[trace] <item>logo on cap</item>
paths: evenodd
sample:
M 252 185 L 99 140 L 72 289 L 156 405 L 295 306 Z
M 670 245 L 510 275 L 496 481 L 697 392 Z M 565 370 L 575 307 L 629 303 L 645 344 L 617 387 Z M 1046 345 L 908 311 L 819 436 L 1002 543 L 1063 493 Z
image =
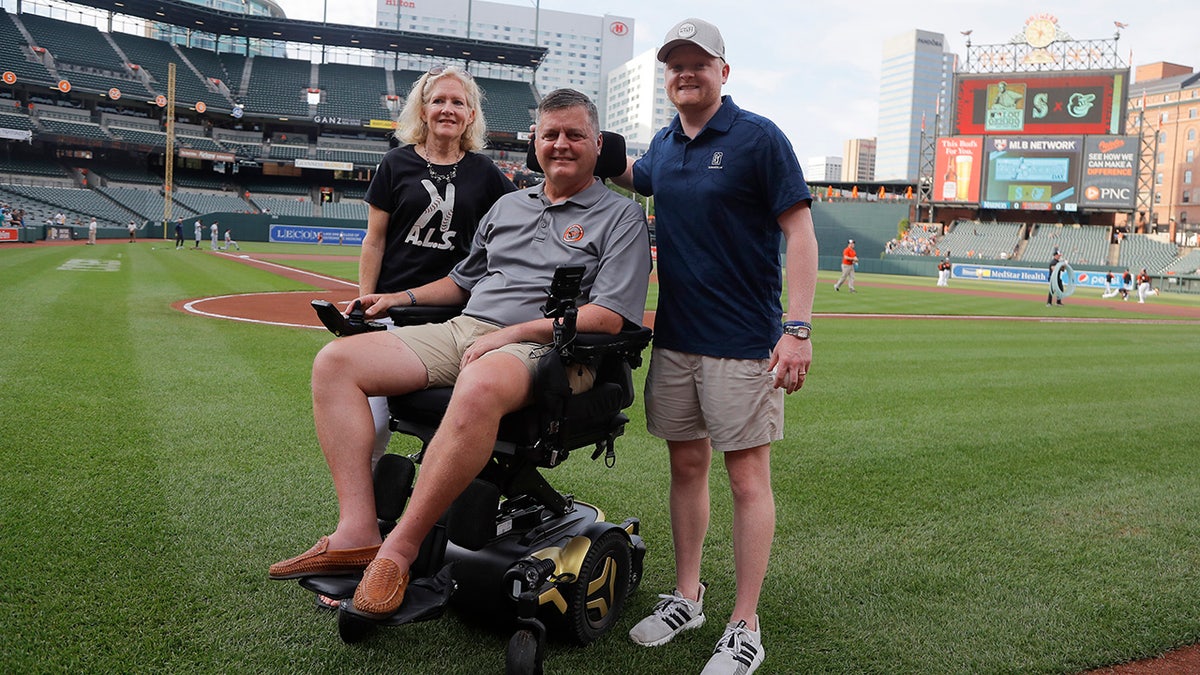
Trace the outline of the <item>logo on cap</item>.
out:
M 697 30 L 696 26 L 691 23 L 684 23 L 679 28 L 677 34 L 680 37 L 685 39 L 690 38 L 696 34 Z

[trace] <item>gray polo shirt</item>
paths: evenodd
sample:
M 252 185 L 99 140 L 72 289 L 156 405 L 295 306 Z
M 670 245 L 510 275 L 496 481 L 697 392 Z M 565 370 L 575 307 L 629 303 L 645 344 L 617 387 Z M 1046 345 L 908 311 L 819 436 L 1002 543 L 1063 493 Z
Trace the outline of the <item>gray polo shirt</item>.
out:
M 614 193 L 597 180 L 592 186 L 558 204 L 548 203 L 541 185 L 502 196 L 481 220 L 469 256 L 458 264 L 449 276 L 458 285 L 471 293 L 464 314 L 505 327 L 539 318 L 557 265 L 584 265 L 586 270 L 582 283 L 582 304 L 593 303 L 613 311 L 637 325 L 642 324 L 651 266 L 648 230 L 644 213 L 634 201 Z

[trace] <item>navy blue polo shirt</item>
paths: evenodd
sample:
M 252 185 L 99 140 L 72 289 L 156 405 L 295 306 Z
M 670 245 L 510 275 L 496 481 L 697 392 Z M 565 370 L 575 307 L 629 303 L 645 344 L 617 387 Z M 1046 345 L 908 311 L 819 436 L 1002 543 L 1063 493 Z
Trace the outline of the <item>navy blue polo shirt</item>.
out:
M 678 116 L 653 138 L 649 151 L 634 164 L 634 186 L 640 194 L 655 196 L 659 300 L 655 320 L 655 345 L 667 349 L 724 358 L 766 359 L 782 334 L 782 286 L 780 214 L 812 197 L 791 144 L 781 130 L 767 118 L 739 109 L 728 95 L 723 97 L 720 109 L 693 140 L 684 135 Z

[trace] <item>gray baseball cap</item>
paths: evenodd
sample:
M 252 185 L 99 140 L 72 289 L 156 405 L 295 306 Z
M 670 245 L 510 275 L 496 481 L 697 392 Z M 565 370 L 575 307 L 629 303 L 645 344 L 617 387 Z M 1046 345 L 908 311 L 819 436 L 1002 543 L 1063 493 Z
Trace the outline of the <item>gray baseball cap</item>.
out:
M 723 39 L 718 28 L 713 24 L 697 18 L 687 18 L 677 24 L 669 31 L 664 39 L 664 43 L 657 53 L 657 59 L 661 62 L 666 62 L 669 52 L 676 47 L 686 44 L 694 44 L 710 55 L 725 60 L 725 48 Z

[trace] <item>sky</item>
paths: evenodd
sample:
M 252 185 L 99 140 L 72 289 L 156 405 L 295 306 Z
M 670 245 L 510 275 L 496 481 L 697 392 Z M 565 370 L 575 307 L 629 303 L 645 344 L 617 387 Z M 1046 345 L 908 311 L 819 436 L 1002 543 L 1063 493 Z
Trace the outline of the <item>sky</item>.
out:
M 667 31 L 682 18 L 698 17 L 716 24 L 722 31 L 731 72 L 724 90 L 743 108 L 769 117 L 787 134 L 802 162 L 808 157 L 841 156 L 844 140 L 876 136 L 882 47 L 884 40 L 917 28 L 944 34 L 948 51 L 964 56 L 967 30 L 974 45 L 1003 44 L 1020 32 L 1029 16 L 1046 13 L 1057 17 L 1059 27 L 1076 39 L 1108 39 L 1118 30 L 1113 22 L 1125 23 L 1117 46 L 1122 59 L 1134 66 L 1164 61 L 1200 68 L 1200 3 L 1195 0 L 1092 0 L 1088 2 L 1031 2 L 1024 0 L 859 0 L 831 3 L 791 2 L 787 0 L 687 1 L 606 0 L 594 3 L 565 0 L 540 0 L 540 8 L 597 15 L 606 14 L 634 19 L 634 55 L 659 47 Z M 338 0 L 330 4 L 329 23 L 374 25 L 374 0 Z M 276 0 L 291 19 L 322 20 L 323 0 Z M 506 4 L 537 6 L 535 0 L 505 0 Z

